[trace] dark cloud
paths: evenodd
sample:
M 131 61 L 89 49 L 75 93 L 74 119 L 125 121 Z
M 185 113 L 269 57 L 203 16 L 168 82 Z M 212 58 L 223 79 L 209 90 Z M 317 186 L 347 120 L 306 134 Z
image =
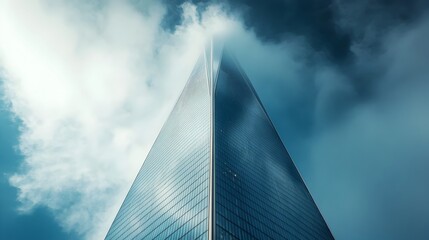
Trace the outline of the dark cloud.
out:
M 419 0 L 403 1 L 399 0 L 349 1 L 313 0 L 302 1 L 284 0 L 269 0 L 265 1 L 255 0 L 222 0 L 218 1 L 210 0 L 193 0 L 189 1 L 183 0 L 175 0 L 173 1 L 164 1 L 167 8 L 167 13 L 164 20 L 164 27 L 173 29 L 181 23 L 181 4 L 188 2 L 195 4 L 199 10 L 203 10 L 209 5 L 213 4 L 222 5 L 229 13 L 241 16 L 246 27 L 253 30 L 261 40 L 276 43 L 292 38 L 299 37 L 303 38 L 316 53 L 321 53 L 329 60 L 341 64 L 350 62 L 353 58 L 352 46 L 357 42 L 367 41 L 368 46 L 378 45 L 377 37 L 388 29 L 398 24 L 405 24 L 413 21 L 418 18 L 427 1 Z
M 411 23 L 420 18 L 422 14 L 426 11 L 429 4 L 427 1 L 421 0 L 402 1 L 400 0 L 377 0 L 373 1 L 369 0 L 353 1 L 347 1 L 341 0 L 335 2 L 336 8 L 337 22 L 343 30 L 348 32 L 355 41 L 363 41 L 370 40 L 376 42 L 381 42 L 374 37 L 377 36 L 381 36 L 398 25 Z
M 298 36 L 304 38 L 315 51 L 321 51 L 326 53 L 328 57 L 335 61 L 344 61 L 350 54 L 350 49 L 351 40 L 349 35 L 338 28 L 335 22 L 335 17 L 334 8 L 331 1 L 230 1 L 231 8 L 241 11 L 245 23 L 249 28 L 253 29 L 262 40 L 279 42 L 291 37 Z
M 351 54 L 349 49 L 351 42 L 349 35 L 339 29 L 335 22 L 335 15 L 332 2 L 327 0 L 317 1 L 250 1 L 240 0 L 230 1 L 226 0 L 218 1 L 188 1 L 179 0 L 175 1 L 166 1 L 168 10 L 165 20 L 165 26 L 173 29 L 176 25 L 180 24 L 180 5 L 185 2 L 192 2 L 202 10 L 208 5 L 215 3 L 223 5 L 227 11 L 233 14 L 237 14 L 241 16 L 246 27 L 253 30 L 262 41 L 281 42 L 288 38 L 298 36 L 304 38 L 314 50 L 326 53 L 328 57 L 335 61 L 341 61 L 346 59 Z
M 239 17 L 247 28 L 253 31 L 262 42 L 270 44 L 279 44 L 283 42 L 299 41 L 306 50 L 301 52 L 303 58 L 307 60 L 302 78 L 312 78 L 314 83 L 307 83 L 307 91 L 313 93 L 312 97 L 300 102 L 312 102 L 313 106 L 306 109 L 315 109 L 322 121 L 326 123 L 335 124 L 348 114 L 350 109 L 377 96 L 375 90 L 380 78 L 384 73 L 386 67 L 384 63 L 371 61 L 372 58 L 376 58 L 385 51 L 384 40 L 391 31 L 399 26 L 410 26 L 419 20 L 429 5 L 429 1 L 419 0 L 402 1 L 398 0 L 371 0 L 355 1 L 333 0 L 309 0 L 305 1 L 279 0 L 269 0 L 265 1 L 255 0 L 209 0 L 197 1 L 177 0 L 173 1 L 163 1 L 168 9 L 164 19 L 164 26 L 174 31 L 175 27 L 181 23 L 182 12 L 181 5 L 185 2 L 193 3 L 201 13 L 209 5 L 214 4 L 222 6 L 227 13 Z M 319 69 L 329 69 L 327 75 L 320 74 Z M 298 110 L 297 115 L 302 114 L 303 110 Z

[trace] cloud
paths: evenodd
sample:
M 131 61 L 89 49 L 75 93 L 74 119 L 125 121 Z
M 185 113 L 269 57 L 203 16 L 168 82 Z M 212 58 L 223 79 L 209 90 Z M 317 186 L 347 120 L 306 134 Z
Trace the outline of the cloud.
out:
M 235 1 L 225 0 L 216 1 L 208 0 L 192 1 L 202 10 L 209 6 L 215 2 L 221 3 L 225 12 L 234 15 L 238 15 L 247 29 L 255 32 L 258 38 L 265 42 L 280 43 L 298 36 L 302 37 L 302 40 L 307 42 L 314 50 L 322 52 L 334 61 L 341 61 L 350 56 L 350 36 L 346 33 L 336 26 L 335 5 L 332 1 L 328 0 L 318 1 L 261 1 L 255 0 L 249 1 L 233 0 Z M 168 6 L 169 17 L 165 19 L 165 25 L 173 29 L 178 24 L 180 24 L 180 12 L 176 11 L 178 6 L 187 0 L 179 0 L 177 1 L 166 1 Z
M 147 3 L 144 9 L 127 3 L 116 1 L 93 5 L 74 2 L 29 1 L 25 3 L 18 1 L 1 1 L 0 6 L 0 61 L 3 71 L 3 85 L 6 99 L 10 104 L 12 113 L 22 121 L 19 148 L 25 158 L 21 169 L 10 178 L 10 183 L 19 190 L 18 199 L 22 204 L 20 210 L 25 213 L 37 207 L 45 207 L 52 211 L 60 224 L 67 230 L 74 231 L 89 239 L 99 239 L 103 238 L 160 128 L 191 71 L 207 36 L 213 28 L 220 32 L 228 24 L 215 7 L 206 10 L 205 18 L 197 19 L 194 5 L 186 4 L 182 7 L 184 22 L 173 32 L 166 32 L 160 27 L 165 11 L 164 7 L 156 3 Z
M 367 73 L 367 77 L 372 77 L 371 96 L 349 108 L 345 117 L 328 128 L 322 128 L 309 142 L 310 160 L 308 175 L 314 195 L 318 198 L 321 208 L 326 210 L 325 215 L 338 239 L 426 239 L 429 235 L 427 228 L 429 212 L 424 206 L 429 200 L 429 192 L 425 184 L 429 179 L 427 174 L 429 150 L 425 147 L 429 145 L 429 112 L 427 107 L 429 86 L 428 78 L 429 74 L 424 58 L 429 53 L 429 49 L 424 42 L 428 35 L 429 16 L 425 16 L 411 25 L 399 25 L 384 35 L 381 40 L 383 44 L 378 54 L 368 52 L 359 54 L 359 62 L 355 67 L 365 71 L 370 68 L 377 67 L 376 73 L 371 75 Z M 359 234 L 350 235 L 350 231 L 356 233 L 356 228 L 360 229 Z

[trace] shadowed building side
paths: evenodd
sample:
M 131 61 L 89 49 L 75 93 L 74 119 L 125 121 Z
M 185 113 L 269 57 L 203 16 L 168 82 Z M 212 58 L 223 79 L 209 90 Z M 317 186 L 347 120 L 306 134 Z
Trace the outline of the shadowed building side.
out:
M 215 83 L 215 95 L 214 99 L 215 107 L 214 147 L 215 171 L 215 220 L 216 226 L 215 239 L 333 239 L 328 228 L 277 133 L 246 76 L 232 56 L 224 50 L 217 79 Z

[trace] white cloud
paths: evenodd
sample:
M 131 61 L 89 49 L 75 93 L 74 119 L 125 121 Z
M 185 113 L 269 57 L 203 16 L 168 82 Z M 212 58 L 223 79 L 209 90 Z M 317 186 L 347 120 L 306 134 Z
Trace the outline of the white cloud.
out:
M 164 9 L 156 3 L 148 3 L 143 12 L 124 2 L 112 1 L 96 7 L 88 8 L 63 2 L 40 1 L 0 1 L 0 64 L 3 70 L 3 85 L 7 101 L 11 102 L 11 110 L 22 122 L 19 147 L 25 158 L 21 171 L 10 177 L 11 184 L 19 189 L 18 199 L 22 202 L 21 210 L 26 213 L 38 206 L 45 206 L 51 210 L 64 229 L 75 231 L 88 239 L 100 239 L 104 237 L 129 187 L 160 128 L 192 69 L 207 35 L 220 31 L 225 31 L 225 27 L 233 23 L 215 7 L 208 8 L 201 19 L 197 18 L 194 6 L 187 4 L 183 6 L 185 22 L 172 33 L 162 30 L 161 25 Z

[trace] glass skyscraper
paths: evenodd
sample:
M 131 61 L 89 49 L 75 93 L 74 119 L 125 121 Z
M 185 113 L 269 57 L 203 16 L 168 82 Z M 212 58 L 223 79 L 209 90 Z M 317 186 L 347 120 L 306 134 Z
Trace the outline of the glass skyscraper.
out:
M 200 57 L 180 97 L 158 136 L 107 234 L 106 239 L 333 239 L 332 235 L 299 174 L 251 84 L 233 56 L 223 48 L 211 45 L 206 48 Z

